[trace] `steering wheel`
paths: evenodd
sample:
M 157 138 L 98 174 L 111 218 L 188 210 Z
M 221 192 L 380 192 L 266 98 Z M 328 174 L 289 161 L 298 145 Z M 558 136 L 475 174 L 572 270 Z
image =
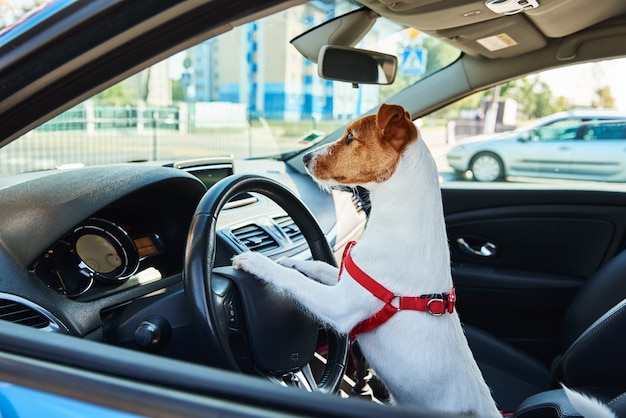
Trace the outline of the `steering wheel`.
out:
M 255 373 L 277 380 L 282 384 L 287 380 L 308 390 L 332 393 L 338 390 L 345 368 L 348 345 L 347 338 L 327 329 L 328 356 L 323 372 L 316 382 L 309 366 L 314 357 L 321 325 L 302 311 L 294 301 L 246 273 L 228 266 L 215 268 L 217 219 L 224 205 L 234 197 L 244 193 L 254 192 L 265 196 L 280 206 L 296 223 L 306 240 L 313 258 L 336 266 L 334 255 L 317 221 L 301 200 L 288 189 L 272 179 L 249 174 L 230 176 L 213 185 L 199 202 L 192 220 L 186 246 L 183 276 L 184 289 L 202 350 L 209 364 L 246 373 Z

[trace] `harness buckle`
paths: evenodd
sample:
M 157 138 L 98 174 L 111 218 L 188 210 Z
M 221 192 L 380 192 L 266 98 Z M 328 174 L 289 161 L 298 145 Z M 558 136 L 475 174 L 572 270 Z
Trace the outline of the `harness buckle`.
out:
M 446 300 L 438 298 L 434 298 L 429 300 L 426 306 L 426 312 L 433 316 L 442 316 L 446 311 Z

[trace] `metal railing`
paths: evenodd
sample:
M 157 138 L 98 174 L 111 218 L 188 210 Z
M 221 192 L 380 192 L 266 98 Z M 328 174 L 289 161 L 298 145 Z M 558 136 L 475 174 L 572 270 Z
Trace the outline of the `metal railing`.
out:
M 236 158 L 279 154 L 291 150 L 300 149 L 311 144 L 301 140 L 317 126 L 319 122 L 308 119 L 285 122 L 282 115 L 272 118 L 248 117 L 244 105 L 233 106 L 214 104 L 220 110 L 197 116 L 195 110 L 185 104 L 175 107 L 115 106 L 99 106 L 86 102 L 61 114 L 0 150 L 0 176 L 67 166 L 107 164 L 125 162 L 167 160 L 171 161 L 218 156 L 232 156 Z M 345 121 L 329 121 L 324 132 L 328 133 Z

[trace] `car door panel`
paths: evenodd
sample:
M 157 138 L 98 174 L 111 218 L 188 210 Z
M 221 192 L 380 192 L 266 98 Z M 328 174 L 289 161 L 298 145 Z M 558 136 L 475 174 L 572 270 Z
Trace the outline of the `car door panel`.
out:
M 451 252 L 452 272 L 457 289 L 459 311 L 463 322 L 486 330 L 549 362 L 560 348 L 560 326 L 564 313 L 579 289 L 594 272 L 622 248 L 625 232 L 626 208 L 614 205 L 617 194 L 606 192 L 584 192 L 572 190 L 500 190 L 496 191 L 452 189 L 447 188 L 442 191 Z M 476 252 L 467 251 L 466 245 L 459 243 L 459 237 Z M 481 251 L 488 242 L 491 246 Z
M 625 171 L 626 161 L 626 122 L 622 120 L 596 120 L 585 125 L 580 138 L 576 143 L 573 163 L 574 173 L 585 177 L 594 176 L 601 180 L 605 179 L 622 181 L 626 179 Z
M 520 144 L 520 146 L 516 147 L 512 167 L 511 165 L 512 173 L 522 175 L 542 174 L 568 171 L 572 155 L 572 149 L 568 146 L 567 141 L 529 141 Z
M 532 213 L 542 211 L 541 207 L 530 208 L 521 207 L 510 210 L 503 210 L 493 216 L 491 210 L 484 214 L 485 218 L 472 221 L 456 221 L 457 217 L 451 216 L 448 225 L 453 260 L 462 262 L 487 263 L 492 266 L 535 271 L 541 271 L 587 277 L 596 270 L 606 251 L 606 245 L 595 244 L 608 242 L 614 232 L 614 226 L 603 220 L 578 218 L 562 219 L 557 217 L 559 208 L 545 208 L 544 211 L 554 211 L 552 216 L 543 216 Z M 472 255 L 462 251 L 457 241 L 464 238 L 477 242 L 490 242 L 496 247 L 492 257 Z M 482 216 L 478 213 L 467 216 Z
M 582 140 L 577 143 L 575 151 L 573 155 L 572 174 L 587 178 L 590 176 L 596 176 L 598 180 L 615 180 L 622 181 L 626 180 L 626 140 L 620 139 L 614 140 L 600 140 L 586 141 Z
M 530 132 L 527 138 L 516 151 L 515 158 L 516 165 L 512 169 L 523 175 L 548 175 L 568 173 L 571 168 L 571 161 L 574 150 L 573 145 L 581 122 L 579 118 L 558 119 Z

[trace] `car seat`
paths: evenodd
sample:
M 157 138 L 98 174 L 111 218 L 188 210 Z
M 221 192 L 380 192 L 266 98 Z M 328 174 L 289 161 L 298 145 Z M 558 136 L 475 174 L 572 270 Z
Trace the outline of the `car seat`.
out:
M 626 251 L 623 251 L 596 272 L 579 291 L 566 312 L 561 329 L 562 352 L 549 366 L 497 337 L 472 326 L 464 326 L 469 345 L 499 408 L 503 411 L 513 412 L 529 396 L 560 387 L 559 382 L 573 388 L 586 388 L 582 392 L 591 394 L 595 391 L 607 394 L 624 392 L 626 388 L 626 363 L 623 356 L 626 351 L 626 284 Z

